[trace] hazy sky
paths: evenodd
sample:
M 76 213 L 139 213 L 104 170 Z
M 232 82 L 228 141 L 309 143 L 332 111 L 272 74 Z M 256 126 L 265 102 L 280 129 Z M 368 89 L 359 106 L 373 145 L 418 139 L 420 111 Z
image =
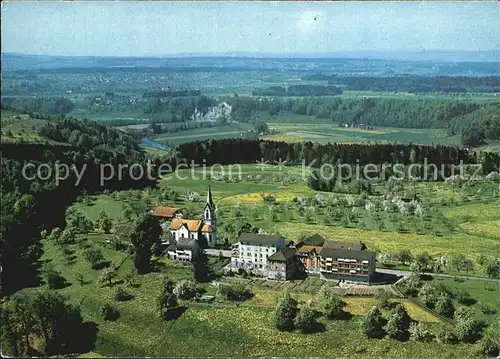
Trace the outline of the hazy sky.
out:
M 500 2 L 291 2 L 128 2 L 123 1 L 105 2 L 14 2 L 2 1 L 2 52 L 11 52 L 58 55 L 155 56 L 191 52 L 230 52 L 241 51 L 280 53 L 413 50 L 500 50 Z

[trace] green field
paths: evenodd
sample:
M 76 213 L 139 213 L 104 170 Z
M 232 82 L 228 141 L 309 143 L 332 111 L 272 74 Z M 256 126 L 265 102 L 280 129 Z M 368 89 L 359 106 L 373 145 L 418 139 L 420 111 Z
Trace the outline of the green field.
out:
M 288 122 L 286 118 L 282 121 L 273 119 L 273 122 L 268 123 L 269 128 L 277 130 L 281 133 L 277 134 L 264 136 L 264 139 L 290 142 L 305 141 L 309 141 L 318 142 L 323 144 L 328 142 L 347 143 L 415 143 L 427 145 L 435 145 L 439 144 L 448 145 L 460 145 L 460 137 L 456 136 L 448 137 L 445 129 L 414 129 L 377 127 L 372 130 L 366 130 L 358 128 L 352 128 L 340 127 L 336 124 L 331 123 L 303 122 Z
M 239 138 L 244 137 L 248 130 L 252 129 L 252 126 L 248 124 L 233 123 L 227 125 L 193 129 L 170 133 L 166 133 L 152 137 L 152 140 L 162 143 L 166 142 L 167 143 L 174 146 L 182 143 L 212 139 L 235 138 Z
M 71 285 L 57 291 L 69 297 L 70 301 L 80 306 L 85 321 L 96 323 L 98 328 L 96 345 L 88 355 L 117 356 L 216 356 L 291 356 L 354 357 L 359 358 L 385 356 L 401 358 L 416 357 L 470 357 L 476 354 L 480 344 L 466 344 L 448 345 L 435 343 L 431 345 L 419 342 L 399 342 L 391 339 L 367 340 L 362 333 L 363 317 L 375 303 L 374 298 L 343 298 L 347 305 L 345 309 L 354 316 L 348 320 L 334 321 L 319 319 L 324 329 L 314 334 L 305 335 L 297 332 L 287 333 L 279 332 L 274 328 L 273 313 L 278 291 L 258 289 L 254 291 L 255 297 L 239 306 L 230 305 L 218 296 L 216 306 L 203 306 L 186 303 L 185 311 L 178 319 L 167 321 L 161 320 L 156 310 L 155 298 L 161 287 L 163 279 L 167 276 L 175 281 L 193 276 L 190 268 L 167 260 L 159 260 L 162 265 L 158 271 L 135 277 L 135 286 L 123 285 L 123 279 L 133 268 L 130 256 L 125 252 L 117 252 L 103 246 L 104 237 L 100 235 L 87 235 L 86 245 L 103 250 L 106 260 L 111 260 L 118 268 L 118 277 L 114 279 L 112 287 L 96 285 L 101 271 L 92 269 L 82 257 L 83 248 L 79 245 L 67 245 L 75 257 L 74 263 L 67 265 L 60 246 L 50 241 L 44 241 L 44 253 L 42 260 L 50 261 L 54 268 L 60 271 Z M 413 319 L 428 322 L 433 327 L 440 320 L 409 302 L 404 303 Z M 101 305 L 111 302 L 121 313 L 116 321 L 104 321 L 99 312 Z M 134 297 L 130 301 L 118 302 L 113 297 L 117 286 L 122 287 Z M 462 285 L 481 301 L 488 298 L 476 290 L 473 282 L 467 281 Z M 317 298 L 314 294 L 291 294 L 301 302 Z M 84 273 L 85 284 L 77 283 L 77 273 Z M 216 294 L 208 283 L 205 287 L 208 294 Z M 24 289 L 28 293 L 37 289 Z

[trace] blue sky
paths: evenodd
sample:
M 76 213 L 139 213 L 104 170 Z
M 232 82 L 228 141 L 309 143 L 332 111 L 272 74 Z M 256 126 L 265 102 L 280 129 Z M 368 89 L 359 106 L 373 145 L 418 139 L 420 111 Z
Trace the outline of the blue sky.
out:
M 2 52 L 10 52 L 57 55 L 136 56 L 158 56 L 194 52 L 237 52 L 294 53 L 362 51 L 475 50 L 500 50 L 500 2 L 290 2 L 128 2 L 123 1 L 105 2 L 96 1 L 82 2 L 8 2 L 2 1 Z

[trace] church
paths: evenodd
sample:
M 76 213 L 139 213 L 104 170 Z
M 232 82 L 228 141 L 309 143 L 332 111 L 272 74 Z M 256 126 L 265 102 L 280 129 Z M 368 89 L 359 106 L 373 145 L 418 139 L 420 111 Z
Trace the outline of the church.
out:
M 215 248 L 217 243 L 216 234 L 216 207 L 212 198 L 211 189 L 209 185 L 203 213 L 203 216 L 201 220 L 187 219 L 183 219 L 182 216 L 177 216 L 171 220 L 169 228 L 170 234 L 170 245 L 176 245 L 179 241 L 183 242 L 187 240 L 195 241 L 200 248 Z

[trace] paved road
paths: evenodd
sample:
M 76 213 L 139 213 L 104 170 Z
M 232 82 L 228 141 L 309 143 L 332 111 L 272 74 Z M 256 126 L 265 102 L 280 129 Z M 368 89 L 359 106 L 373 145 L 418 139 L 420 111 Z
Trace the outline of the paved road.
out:
M 377 267 L 377 272 L 396 275 L 399 276 L 408 276 L 412 273 L 411 271 L 397 270 L 378 268 Z M 459 277 L 464 279 L 473 280 L 477 280 L 495 282 L 500 282 L 499 280 L 495 279 L 481 277 L 467 276 L 460 275 Z M 456 276 L 452 275 L 439 273 L 422 273 L 425 275 L 440 277 L 444 277 L 453 278 Z

